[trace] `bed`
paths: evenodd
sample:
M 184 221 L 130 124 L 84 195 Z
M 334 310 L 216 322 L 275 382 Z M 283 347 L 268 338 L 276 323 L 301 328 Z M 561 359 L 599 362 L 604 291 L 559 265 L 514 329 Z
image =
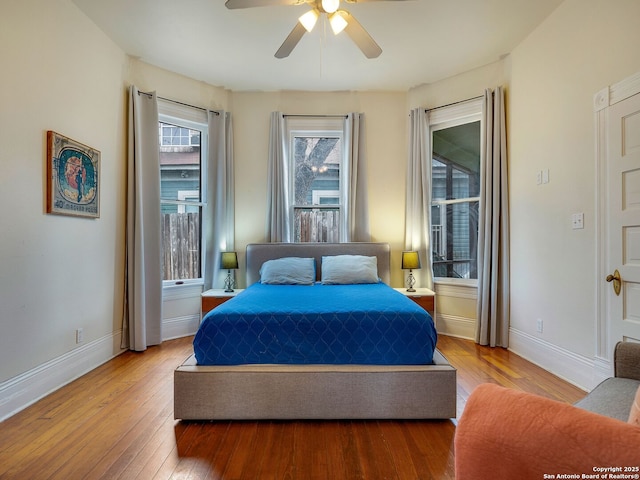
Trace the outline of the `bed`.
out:
M 387 243 L 349 243 L 345 244 L 250 244 L 246 251 L 246 277 L 248 288 L 233 299 L 216 308 L 204 318 L 194 341 L 194 354 L 174 371 L 174 417 L 185 420 L 314 419 L 425 419 L 452 418 L 456 416 L 456 371 L 435 348 L 436 332 L 423 325 L 431 321 L 430 316 L 409 299 L 388 287 L 390 279 L 390 249 Z M 305 268 L 298 269 L 309 285 L 262 285 L 269 278 L 266 268 L 292 258 L 313 263 L 313 272 Z M 376 278 L 370 285 L 321 285 L 320 281 L 343 283 L 345 259 L 359 261 L 364 258 L 375 262 Z M 361 295 L 369 311 L 364 315 L 351 315 L 352 306 Z M 400 309 L 408 320 L 393 333 L 389 330 L 397 321 Z M 315 316 L 323 314 L 328 319 L 323 330 L 318 329 Z M 277 298 L 281 293 L 288 302 L 287 311 L 281 312 Z M 312 312 L 304 310 L 301 318 L 293 317 L 291 311 L 303 310 L 312 306 Z M 240 336 L 253 329 L 252 340 Z M 369 269 L 353 275 L 371 275 Z M 352 345 L 358 336 L 360 344 Z M 339 271 L 339 277 L 330 276 Z M 347 299 L 344 305 L 338 300 Z

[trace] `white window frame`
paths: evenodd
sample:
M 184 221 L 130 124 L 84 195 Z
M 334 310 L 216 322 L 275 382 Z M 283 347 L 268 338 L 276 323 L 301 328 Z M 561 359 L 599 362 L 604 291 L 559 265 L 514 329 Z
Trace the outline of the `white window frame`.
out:
M 186 147 L 200 146 L 200 143 L 194 143 L 190 140 L 193 138 L 189 135 L 189 142 L 185 144 L 165 144 L 164 141 L 165 138 L 168 138 L 168 136 L 164 135 L 163 128 L 159 125 L 160 144 L 162 147 L 166 147 L 170 148 L 173 147 L 177 148 Z M 171 126 L 174 126 L 180 128 L 187 129 L 189 128 L 182 125 L 177 125 L 172 122 L 160 122 L 168 124 Z M 177 138 L 183 138 L 181 135 Z M 173 138 L 173 136 L 170 137 Z
M 321 191 L 312 191 L 312 199 L 313 205 L 321 205 L 325 207 L 331 207 L 337 204 L 321 204 L 319 200 L 326 198 L 337 198 L 340 203 L 340 190 L 323 190 Z
M 480 121 L 480 170 L 483 170 L 484 157 L 483 153 L 485 149 L 484 140 L 484 124 L 482 112 L 483 106 L 482 98 L 478 98 L 471 100 L 440 108 L 434 109 L 428 112 L 429 126 L 429 130 L 428 134 L 430 149 L 429 162 L 432 162 L 433 154 L 433 132 L 447 128 Z M 451 284 L 473 286 L 477 287 L 478 279 L 465 279 L 446 277 L 434 277 L 434 284 Z M 429 206 L 436 205 L 445 205 L 464 202 L 480 201 L 480 197 L 468 197 L 470 198 L 452 200 L 430 201 Z M 431 183 L 432 178 L 428 179 Z M 479 264 L 478 271 L 481 267 Z
M 349 176 L 348 159 L 348 149 L 346 143 L 346 116 L 319 117 L 305 116 L 290 116 L 286 118 L 285 127 L 286 131 L 285 156 L 287 158 L 289 190 L 288 206 L 291 229 L 291 238 L 294 238 L 295 220 L 295 208 L 339 209 L 340 214 L 339 237 L 341 242 L 346 242 L 348 233 L 347 207 L 348 203 L 347 180 Z M 312 205 L 295 205 L 295 160 L 292 152 L 296 137 L 338 138 L 341 142 L 342 147 L 340 167 L 339 190 L 336 195 L 326 195 L 324 191 L 322 195 L 313 195 Z M 315 204 L 316 199 L 322 197 L 337 196 L 340 204 Z M 332 193 L 336 191 L 325 191 Z
M 210 222 L 207 201 L 207 192 L 208 150 L 209 146 L 208 137 L 208 121 L 206 111 L 173 102 L 158 99 L 158 114 L 159 122 L 169 123 L 178 126 L 201 131 L 200 144 L 201 157 L 200 168 L 200 201 L 189 200 L 185 202 L 190 195 L 185 195 L 185 198 L 174 201 L 161 199 L 161 203 L 178 204 L 178 210 L 186 208 L 186 202 L 190 206 L 197 206 L 202 208 L 200 227 L 201 231 L 200 248 L 200 278 L 173 280 L 163 280 L 163 290 L 175 290 L 175 288 L 189 288 L 196 285 L 203 285 L 206 267 L 205 256 L 207 245 L 207 240 L 203 232 L 207 231 L 206 223 Z M 195 193 L 186 191 L 182 193 Z

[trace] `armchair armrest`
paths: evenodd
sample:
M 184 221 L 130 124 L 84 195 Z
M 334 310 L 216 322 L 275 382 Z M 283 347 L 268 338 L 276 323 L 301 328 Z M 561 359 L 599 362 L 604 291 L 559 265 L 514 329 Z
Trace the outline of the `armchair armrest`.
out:
M 636 380 L 640 380 L 640 343 L 630 342 L 626 341 L 624 342 L 618 342 L 615 348 L 614 355 L 614 373 L 615 377 L 635 379 Z
M 638 447 L 640 440 L 640 428 L 621 421 L 602 416 L 573 406 L 536 395 L 502 387 L 492 384 L 483 384 L 476 388 L 469 397 L 456 429 L 455 440 L 455 462 L 456 480 L 505 480 L 510 479 L 541 480 L 545 474 L 552 475 L 562 474 L 595 475 L 594 467 L 617 466 L 638 467 Z

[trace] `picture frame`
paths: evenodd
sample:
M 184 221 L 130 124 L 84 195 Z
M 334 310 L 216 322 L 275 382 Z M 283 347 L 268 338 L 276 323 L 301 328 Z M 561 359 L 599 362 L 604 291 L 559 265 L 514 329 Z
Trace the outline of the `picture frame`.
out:
M 47 213 L 82 217 L 99 218 L 100 214 L 100 163 L 101 155 L 100 151 L 50 130 L 47 133 L 47 151 L 46 155 L 47 177 L 47 200 L 46 209 Z

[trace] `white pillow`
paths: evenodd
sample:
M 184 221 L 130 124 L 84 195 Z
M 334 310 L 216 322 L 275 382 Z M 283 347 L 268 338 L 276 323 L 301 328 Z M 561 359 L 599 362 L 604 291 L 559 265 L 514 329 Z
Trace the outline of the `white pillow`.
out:
M 315 281 L 315 258 L 288 257 L 265 261 L 260 269 L 261 283 L 265 284 L 284 285 L 312 285 Z
M 379 283 L 377 268 L 377 257 L 373 256 L 351 255 L 339 255 L 335 256 L 322 256 L 322 276 L 321 280 L 323 284 L 356 284 Z

